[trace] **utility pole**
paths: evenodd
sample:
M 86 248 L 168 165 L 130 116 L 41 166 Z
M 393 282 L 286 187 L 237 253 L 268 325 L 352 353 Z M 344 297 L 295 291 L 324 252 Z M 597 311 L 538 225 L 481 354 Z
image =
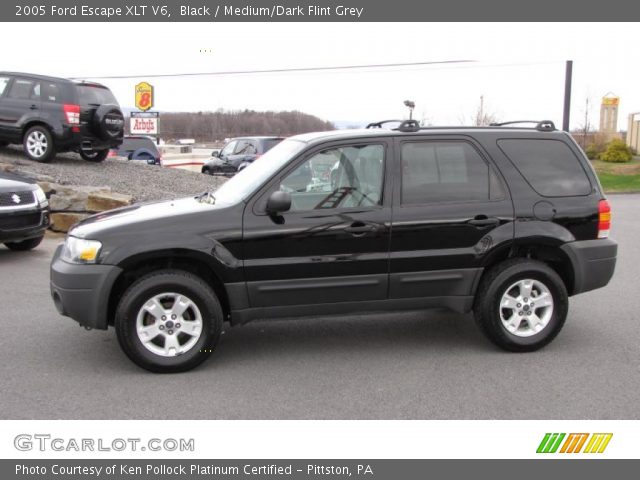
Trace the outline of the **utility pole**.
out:
M 566 60 L 565 81 L 564 101 L 563 124 L 563 130 L 567 132 L 569 131 L 570 119 L 571 95 L 572 83 L 572 74 L 573 60 Z

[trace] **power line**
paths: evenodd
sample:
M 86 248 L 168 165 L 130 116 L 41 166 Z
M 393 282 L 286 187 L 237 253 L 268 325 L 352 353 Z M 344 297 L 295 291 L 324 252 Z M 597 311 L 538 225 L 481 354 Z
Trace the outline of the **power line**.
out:
M 71 79 L 77 80 L 86 78 L 99 79 L 114 79 L 149 78 L 185 77 L 204 76 L 218 76 L 233 75 L 256 74 L 288 73 L 299 72 L 328 71 L 350 70 L 374 68 L 386 68 L 450 64 L 472 63 L 476 60 L 446 60 L 444 61 L 433 61 L 379 64 L 350 65 L 338 66 L 306 67 L 256 70 L 221 71 L 211 72 L 180 73 L 158 74 L 130 75 L 113 75 L 97 76 L 71 77 Z

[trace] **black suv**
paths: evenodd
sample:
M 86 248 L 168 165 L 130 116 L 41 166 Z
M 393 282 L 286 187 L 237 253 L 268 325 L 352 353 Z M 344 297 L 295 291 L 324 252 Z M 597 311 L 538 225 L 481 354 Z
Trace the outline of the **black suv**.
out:
M 48 201 L 43 191 L 36 183 L 11 174 L 0 173 L 0 243 L 4 243 L 9 249 L 23 251 L 32 249 L 39 245 L 44 237 L 45 231 L 49 224 L 49 214 Z
M 124 117 L 112 92 L 103 85 L 91 82 L 76 82 L 65 79 L 29 74 L 0 72 L 0 146 L 15 143 L 23 145 L 25 154 L 31 159 L 40 162 L 49 162 L 58 152 L 77 151 L 85 160 L 99 162 L 107 158 L 110 148 L 116 148 L 122 142 L 124 127 Z
M 231 139 L 223 148 L 222 150 L 213 152 L 213 158 L 203 165 L 201 171 L 206 174 L 232 176 L 243 169 L 283 140 L 283 137 L 273 137 L 263 136 L 261 137 L 240 137 Z
M 551 122 L 541 122 L 533 128 L 498 126 L 479 128 L 423 128 L 408 120 L 394 130 L 375 123 L 369 129 L 305 134 L 284 140 L 250 168 L 243 170 L 215 192 L 182 199 L 134 206 L 92 216 L 75 227 L 55 253 L 51 267 L 51 292 L 58 311 L 89 328 L 106 329 L 113 324 L 123 351 L 138 365 L 156 372 L 185 371 L 202 362 L 216 346 L 225 319 L 235 326 L 258 318 L 406 310 L 445 307 L 461 313 L 473 311 L 481 329 L 495 344 L 509 351 L 533 351 L 549 343 L 560 331 L 567 316 L 569 296 L 605 286 L 613 275 L 618 245 L 609 238 L 610 208 L 589 161 L 568 133 L 557 131 Z M 308 185 L 300 185 L 301 171 L 312 172 Z

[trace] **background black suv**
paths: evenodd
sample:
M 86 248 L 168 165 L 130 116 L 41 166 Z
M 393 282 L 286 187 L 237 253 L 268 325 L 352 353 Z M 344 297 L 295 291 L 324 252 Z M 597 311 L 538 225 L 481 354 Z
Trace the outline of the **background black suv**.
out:
M 283 137 L 273 137 L 263 136 L 261 137 L 240 137 L 231 139 L 219 152 L 215 151 L 213 157 L 206 163 L 202 166 L 202 173 L 206 173 L 212 175 L 224 175 L 231 176 L 243 169 L 283 140 Z
M 47 198 L 42 190 L 35 182 L 7 173 L 0 173 L 0 243 L 4 243 L 7 247 L 13 250 L 30 250 L 39 245 L 49 224 L 49 211 Z
M 43 162 L 51 160 L 57 152 L 76 151 L 86 160 L 99 162 L 107 158 L 109 149 L 117 147 L 122 141 L 124 126 L 124 118 L 116 99 L 110 90 L 103 85 L 91 82 L 75 82 L 66 79 L 21 73 L 0 72 L 0 146 L 13 143 L 22 144 L 26 155 L 33 160 Z
M 614 273 L 618 245 L 608 238 L 611 220 L 610 208 L 588 159 L 568 133 L 557 131 L 549 121 L 531 128 L 495 127 L 420 128 L 416 122 L 405 122 L 395 129 L 346 130 L 299 135 L 282 141 L 252 166 L 240 172 L 212 193 L 160 203 L 139 205 L 96 215 L 78 223 L 55 254 L 51 265 L 51 292 L 58 311 L 89 327 L 105 329 L 114 324 L 122 350 L 138 365 L 157 372 L 183 371 L 196 366 L 214 351 L 225 319 L 239 325 L 258 318 L 444 308 L 463 313 L 473 311 L 481 330 L 497 345 L 509 351 L 532 351 L 547 345 L 560 331 L 567 316 L 570 296 L 605 286 Z

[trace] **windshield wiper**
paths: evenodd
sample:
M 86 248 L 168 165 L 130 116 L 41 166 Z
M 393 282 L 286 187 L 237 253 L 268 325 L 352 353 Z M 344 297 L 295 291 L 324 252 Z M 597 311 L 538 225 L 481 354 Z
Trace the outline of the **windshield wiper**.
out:
M 194 198 L 197 200 L 201 203 L 207 203 L 213 205 L 216 201 L 215 197 L 211 191 L 206 191 L 202 193 L 195 196 Z

